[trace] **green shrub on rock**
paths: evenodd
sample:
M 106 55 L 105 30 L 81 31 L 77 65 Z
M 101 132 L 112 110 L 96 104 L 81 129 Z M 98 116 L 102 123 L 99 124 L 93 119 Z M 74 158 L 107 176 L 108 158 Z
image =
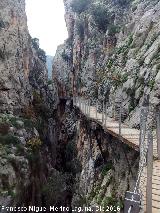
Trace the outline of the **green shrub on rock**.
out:
M 42 189 L 43 195 L 47 202 L 47 205 L 51 205 L 51 204 L 56 206 L 57 205 L 62 202 L 63 202 L 62 199 L 64 194 L 65 188 L 66 187 L 65 184 L 65 180 L 64 175 L 61 175 L 63 174 L 57 172 L 53 172 L 52 176 L 48 179 L 46 184 L 44 185 Z
M 9 130 L 9 124 L 7 123 L 0 123 L 0 134 L 4 135 L 8 134 Z
M 106 32 L 108 28 L 110 23 L 111 15 L 107 8 L 106 8 L 101 5 L 97 5 L 93 7 L 92 10 L 92 15 L 95 22 L 95 23 L 99 29 L 100 31 L 105 32 Z
M 71 4 L 71 5 L 73 12 L 80 13 L 84 12 L 88 7 L 88 5 L 89 5 L 91 1 L 89 0 L 73 0 Z
M 0 134 L 0 143 L 4 145 L 11 144 L 15 144 L 19 143 L 19 141 L 18 137 L 15 136 L 11 134 L 8 134 L 4 135 Z
M 111 170 L 113 168 L 113 164 L 110 162 L 105 165 L 104 166 L 102 170 L 102 176 L 105 176 L 109 170 Z
M 65 50 L 64 50 L 61 55 L 64 61 L 68 62 L 70 59 L 68 55 L 66 54 Z
M 113 36 L 117 33 L 119 32 L 120 28 L 119 26 L 113 25 L 109 25 L 108 30 L 108 34 L 109 36 Z
M 153 89 L 155 84 L 155 80 L 153 79 L 149 81 L 148 84 L 149 88 L 152 90 Z
M 113 2 L 114 2 L 118 5 L 122 7 L 124 7 L 128 5 L 132 0 L 113 0 Z

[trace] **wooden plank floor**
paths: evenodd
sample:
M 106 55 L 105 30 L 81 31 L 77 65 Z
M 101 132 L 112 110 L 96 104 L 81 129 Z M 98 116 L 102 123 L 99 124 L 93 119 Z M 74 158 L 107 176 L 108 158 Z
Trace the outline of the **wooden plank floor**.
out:
M 140 131 L 134 128 L 130 128 L 130 127 L 122 123 L 121 136 L 119 136 L 119 122 L 113 119 L 114 118 L 107 117 L 106 121 L 106 125 L 103 123 L 102 125 L 102 113 L 97 113 L 97 119 L 96 116 L 96 109 L 95 107 L 91 107 L 90 111 L 90 115 L 85 115 L 88 117 L 92 119 L 98 123 L 103 126 L 104 130 L 112 135 L 117 138 L 119 138 L 121 137 L 122 142 L 126 143 L 127 144 L 136 150 L 139 150 L 139 139 Z M 153 154 L 156 159 L 157 155 L 157 143 L 155 139 L 154 138 L 153 145 L 154 143 L 153 148 L 154 152 Z M 81 107 L 81 111 L 82 111 L 84 115 L 85 113 L 84 107 Z
M 159 160 L 155 160 L 153 163 L 153 167 L 152 182 L 152 213 L 160 213 L 160 162 Z M 140 185 L 141 191 L 142 189 L 143 201 L 142 203 L 144 207 L 144 212 L 146 212 L 146 190 L 147 174 L 147 168 L 144 168 L 144 169 L 141 180 Z
M 91 106 L 90 109 L 90 114 L 85 114 L 84 104 L 83 106 L 82 103 L 80 108 L 78 104 L 77 103 L 77 107 L 79 107 L 82 113 L 86 115 L 88 117 L 101 125 L 105 131 L 109 133 L 115 137 L 120 139 L 123 142 L 127 144 L 136 150 L 139 151 L 139 139 L 140 131 L 134 128 L 132 128 L 124 124 L 121 125 L 121 136 L 119 136 L 119 122 L 113 119 L 114 118 L 107 117 L 106 122 L 102 122 L 102 113 L 97 113 L 97 117 L 96 114 L 96 107 Z M 153 150 L 154 160 L 153 164 L 152 189 L 152 213 L 160 213 L 160 160 L 156 160 L 157 158 L 157 142 L 154 134 L 153 139 L 154 137 L 153 144 Z M 146 179 L 147 181 L 146 174 L 147 168 L 144 168 L 140 182 L 140 187 L 142 192 L 143 202 L 142 201 L 144 212 L 146 212 Z

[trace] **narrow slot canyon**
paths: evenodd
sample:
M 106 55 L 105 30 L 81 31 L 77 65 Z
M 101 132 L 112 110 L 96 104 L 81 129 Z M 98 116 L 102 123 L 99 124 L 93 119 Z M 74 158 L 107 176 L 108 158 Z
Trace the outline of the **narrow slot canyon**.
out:
M 0 7 L 0 213 L 15 212 L 70 212 L 89 212 L 150 213 L 149 207 L 152 213 L 160 213 L 160 177 L 159 173 L 160 165 L 160 138 L 159 134 L 160 130 L 159 108 L 160 102 L 160 2 L 156 0 L 63 0 L 64 18 L 68 35 L 63 44 L 58 45 L 56 31 L 60 33 L 59 29 L 46 22 L 55 33 L 53 44 L 46 40 L 47 51 L 56 44 L 56 49 L 54 57 L 42 49 L 42 39 L 32 37 L 28 26 L 32 20 L 31 15 L 33 8 L 28 7 L 26 13 L 26 5 L 28 0 L 0 0 Z M 62 8 L 50 8 L 55 10 L 50 11 L 49 6 L 45 13 L 60 13 Z M 33 1 L 40 15 L 43 0 L 38 4 Z M 39 21 L 44 35 L 48 33 L 43 22 Z M 152 172 L 150 191 L 148 191 L 149 179 L 149 168 Z M 126 200 L 133 201 L 134 195 L 138 197 L 135 203 L 130 203 Z M 127 192 L 132 192 L 133 196 L 128 198 Z M 57 22 L 62 25 L 61 20 L 57 17 Z

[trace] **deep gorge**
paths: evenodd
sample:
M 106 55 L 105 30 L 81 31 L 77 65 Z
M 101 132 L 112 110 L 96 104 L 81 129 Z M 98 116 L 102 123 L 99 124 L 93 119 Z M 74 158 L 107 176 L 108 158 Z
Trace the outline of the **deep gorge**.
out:
M 139 152 L 135 150 L 106 132 L 99 124 L 84 116 L 78 108 L 73 105 L 73 97 L 80 96 L 89 99 L 93 105 L 97 99 L 100 113 L 104 102 L 108 104 L 107 113 L 110 117 L 116 116 L 120 96 L 122 99 L 122 106 L 123 122 L 131 127 L 140 128 L 140 110 L 143 106 L 146 99 L 149 95 L 149 116 L 146 124 L 154 130 L 155 124 L 154 111 L 160 104 L 160 93 L 159 89 L 160 77 L 160 2 L 156 0 L 151 1 L 145 0 L 92 0 L 64 0 L 65 14 L 65 19 L 69 36 L 63 45 L 58 46 L 53 62 L 52 79 L 48 79 L 48 74 L 46 63 L 45 52 L 39 47 L 38 42 L 29 35 L 25 10 L 25 0 L 1 0 L 0 5 L 0 206 L 28 206 L 47 207 L 41 212 L 49 212 L 49 206 L 62 207 L 70 207 L 63 212 L 71 212 L 76 207 L 119 206 L 123 213 L 125 192 L 134 189 L 139 167 Z M 5 209 L 0 209 L 0 212 L 9 212 Z M 36 212 L 33 209 L 25 212 Z M 59 208 L 58 212 L 62 212 Z

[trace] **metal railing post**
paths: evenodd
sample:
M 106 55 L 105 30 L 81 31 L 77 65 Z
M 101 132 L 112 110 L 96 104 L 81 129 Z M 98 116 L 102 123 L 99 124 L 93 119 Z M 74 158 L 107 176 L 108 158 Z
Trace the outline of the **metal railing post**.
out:
M 98 103 L 96 99 L 96 118 L 97 120 L 97 115 L 98 107 Z
M 146 130 L 147 113 L 147 112 L 146 108 L 142 108 L 141 110 L 140 119 L 140 132 L 139 143 L 140 151 L 141 151 L 140 153 L 140 158 L 144 158 L 143 157 L 141 154 L 142 152 L 143 154 L 144 149 L 144 145 Z
M 157 148 L 158 158 L 160 161 L 160 114 L 157 109 L 156 114 L 156 128 L 157 142 Z
M 81 98 L 79 96 L 79 106 L 81 110 Z
M 152 213 L 152 181 L 153 165 L 153 137 L 152 132 L 153 131 L 149 130 L 148 135 L 148 146 L 147 163 L 147 181 L 146 198 L 146 205 L 147 213 Z
M 119 134 L 121 137 L 121 131 L 122 121 L 121 117 L 122 113 L 122 101 L 120 101 L 120 105 L 119 118 Z
M 76 107 L 76 96 L 74 96 L 74 104 Z
M 104 122 L 104 111 L 105 109 L 104 102 L 103 100 L 102 109 L 102 126 Z
M 88 115 L 88 111 L 87 113 L 88 107 L 88 101 L 86 99 L 86 116 Z
M 106 127 L 107 117 L 107 103 L 106 101 L 105 112 L 105 125 Z
M 81 109 L 82 107 L 82 111 L 83 113 L 84 104 L 83 106 L 84 102 L 83 104 L 83 97 L 81 100 L 82 105 Z
M 87 114 L 87 100 L 85 101 L 86 105 L 86 116 Z
M 88 115 L 90 118 L 91 110 L 91 102 L 92 101 L 88 100 Z
M 115 119 L 116 110 L 115 101 L 114 99 L 113 108 L 113 118 Z
M 76 107 L 77 104 L 76 99 L 76 95 L 74 98 L 74 104 Z

